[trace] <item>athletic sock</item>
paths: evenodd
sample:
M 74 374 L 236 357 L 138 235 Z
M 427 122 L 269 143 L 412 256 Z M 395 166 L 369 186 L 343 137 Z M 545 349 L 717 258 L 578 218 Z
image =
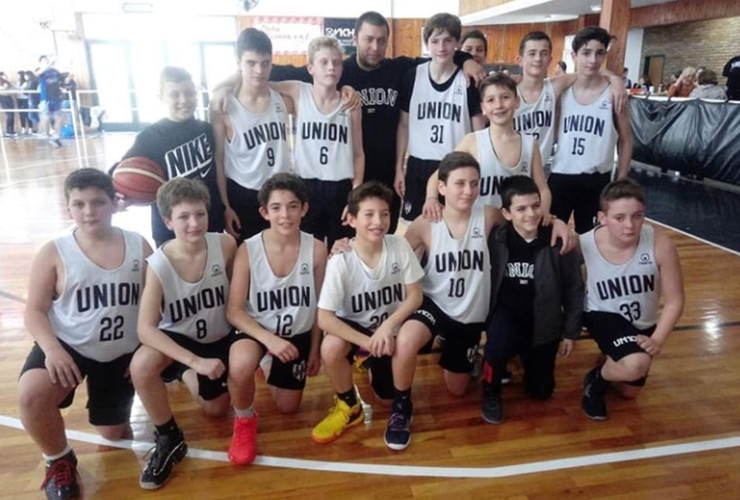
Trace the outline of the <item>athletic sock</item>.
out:
M 408 414 L 412 412 L 411 392 L 411 388 L 404 390 L 400 390 L 394 387 L 394 398 L 392 407 L 392 411 L 396 412 L 396 411 Z
M 357 397 L 354 387 L 347 392 L 341 393 L 337 393 L 337 398 L 343 401 L 351 408 L 358 404 Z
M 51 462 L 60 458 L 61 458 L 69 453 L 72 449 L 69 443 L 67 442 L 65 447 L 63 451 L 59 453 L 54 455 L 50 455 L 42 454 L 44 459 L 47 461 L 45 462 Z
M 238 408 L 234 407 L 235 416 L 239 418 L 252 418 L 255 414 L 255 412 L 253 408 L 253 405 L 250 405 L 247 409 L 243 410 L 239 410 Z
M 175 421 L 174 416 L 164 424 L 155 426 L 157 433 L 160 435 L 168 436 L 173 438 L 177 438 L 180 432 L 180 428 Z

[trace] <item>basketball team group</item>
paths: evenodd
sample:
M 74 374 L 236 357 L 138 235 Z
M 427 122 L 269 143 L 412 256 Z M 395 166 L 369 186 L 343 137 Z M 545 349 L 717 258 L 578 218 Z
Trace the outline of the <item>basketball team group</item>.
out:
M 557 356 L 569 356 L 583 327 L 598 344 L 604 361 L 585 375 L 581 407 L 589 419 L 607 420 L 606 389 L 635 398 L 683 311 L 684 293 L 677 249 L 667 236 L 645 224 L 645 198 L 642 188 L 628 177 L 633 140 L 622 78 L 602 69 L 611 37 L 604 29 L 589 26 L 575 35 L 572 48 L 577 73 L 546 78 L 553 44 L 545 32 L 528 32 L 519 45 L 520 78 L 499 73 L 488 76 L 461 46 L 461 20 L 447 13 L 429 17 L 422 34 L 431 59 L 385 58 L 390 31 L 385 17 L 369 11 L 358 18 L 355 32 L 357 54 L 345 59 L 337 39 L 322 36 L 310 42 L 306 67 L 273 66 L 271 39 L 254 27 L 242 31 L 236 43 L 239 72 L 213 90 L 209 123 L 195 118 L 197 89 L 187 71 L 169 66 L 161 72 L 160 93 L 168 116 L 140 132 L 128 154 L 108 172 L 79 168 L 64 180 L 67 209 L 76 226 L 71 233 L 44 244 L 31 267 L 25 322 L 35 342 L 22 370 L 18 387 L 21 421 L 46 458 L 45 492 L 49 499 L 80 498 L 76 457 L 66 438 L 61 408 L 71 406 L 76 387 L 87 379 L 89 423 L 107 440 L 131 439 L 130 413 L 136 392 L 155 427 L 155 442 L 139 479 L 142 489 L 160 489 L 187 454 L 187 445 L 168 400 L 167 383 L 184 383 L 207 416 L 235 415 L 228 459 L 237 466 L 251 463 L 257 456 L 259 417 L 255 410 L 255 373 L 262 371 L 278 413 L 298 413 L 307 378 L 323 370 L 334 392 L 333 406 L 309 433 L 313 442 L 327 445 L 364 420 L 364 404 L 352 378 L 358 366 L 367 370 L 374 400 L 391 404 L 384 439 L 390 450 L 405 450 L 412 440 L 413 386 L 418 354 L 437 350 L 447 392 L 461 397 L 482 378 L 481 417 L 491 425 L 504 422 L 503 386 L 512 380 L 506 363 L 518 356 L 527 393 L 539 401 L 552 397 Z M 113 227 L 112 214 L 129 203 L 151 203 L 154 251 L 140 234 Z M 396 234 L 399 217 L 405 221 L 403 235 Z M 544 172 L 557 142 L 548 178 Z M 567 227 L 572 214 L 577 235 Z

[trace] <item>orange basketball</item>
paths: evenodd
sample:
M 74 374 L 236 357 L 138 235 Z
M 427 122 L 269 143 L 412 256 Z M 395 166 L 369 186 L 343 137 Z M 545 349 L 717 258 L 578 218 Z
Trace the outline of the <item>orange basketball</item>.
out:
M 125 196 L 127 200 L 135 204 L 148 204 L 156 201 L 156 196 L 158 188 L 166 182 L 165 176 L 158 164 L 149 158 L 143 157 L 131 157 L 121 161 L 114 170 L 113 175 L 113 183 L 115 190 Z

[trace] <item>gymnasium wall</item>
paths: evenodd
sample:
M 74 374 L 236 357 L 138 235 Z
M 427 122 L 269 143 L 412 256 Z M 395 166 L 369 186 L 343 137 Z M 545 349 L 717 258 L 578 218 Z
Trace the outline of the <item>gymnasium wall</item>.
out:
M 740 53 L 740 16 L 721 19 L 714 19 L 646 28 L 644 32 L 642 55 L 642 61 L 648 56 L 661 56 L 665 56 L 663 80 L 667 80 L 671 72 L 689 66 L 704 66 L 716 72 L 720 79 L 720 84 L 724 84 L 726 79 L 721 77 L 723 67 L 729 59 Z M 675 42 L 680 39 L 680 43 Z

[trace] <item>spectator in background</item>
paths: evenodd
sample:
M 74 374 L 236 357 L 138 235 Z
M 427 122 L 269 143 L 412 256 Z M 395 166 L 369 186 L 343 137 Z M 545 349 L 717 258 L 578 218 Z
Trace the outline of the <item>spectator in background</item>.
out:
M 471 30 L 464 34 L 461 43 L 461 51 L 469 53 L 473 56 L 474 61 L 482 66 L 486 65 L 487 53 L 487 40 L 484 34 L 479 30 Z
M 696 69 L 692 67 L 685 67 L 675 84 L 671 85 L 668 91 L 668 97 L 689 97 L 696 86 L 695 84 L 696 78 Z
M 5 72 L 0 72 L 0 106 L 6 110 L 13 109 L 15 106 L 14 98 L 12 93 L 5 93 L 5 92 L 14 90 L 14 86 L 12 84 L 7 78 Z M 15 112 L 11 111 L 5 111 L 6 119 L 5 135 L 12 136 L 16 135 L 14 127 L 15 119 Z
M 563 61 L 559 61 L 556 66 L 555 75 L 556 77 L 559 76 L 563 75 L 567 73 L 567 64 Z
M 28 104 L 30 109 L 34 111 L 29 112 L 28 119 L 29 117 L 29 125 L 31 129 L 36 129 L 39 122 L 39 115 L 37 111 L 35 111 L 39 106 L 39 95 L 37 92 L 39 83 L 38 79 L 33 71 L 25 71 L 26 79 L 28 83 L 27 89 L 29 90 L 28 97 L 29 95 L 29 100 Z
M 77 89 L 77 84 L 74 75 L 71 73 L 63 73 L 62 76 L 63 83 L 61 85 L 62 89 L 66 91 L 68 95 L 67 99 L 70 100 L 74 99 L 76 103 L 79 100 L 76 93 Z
M 729 60 L 724 67 L 722 76 L 727 77 L 727 97 L 731 100 L 740 100 L 740 55 L 738 55 Z
M 650 92 L 651 88 L 653 85 L 651 79 L 649 75 L 646 74 L 641 77 L 638 81 L 637 87 L 640 88 L 646 93 Z
M 629 71 L 628 68 L 624 67 L 623 70 L 622 77 L 624 81 L 624 85 L 626 89 L 631 89 L 633 85 L 633 83 L 631 79 L 629 79 L 628 75 Z
M 43 133 L 48 132 L 50 139 L 50 143 L 57 148 L 62 147 L 61 141 L 59 139 L 59 131 L 62 127 L 63 116 L 61 110 L 61 91 L 62 78 L 61 73 L 54 68 L 54 61 L 52 61 L 46 56 L 42 56 L 38 59 L 40 65 L 36 72 L 38 74 L 39 82 L 41 120 L 39 126 L 39 131 Z
M 690 97 L 694 98 L 727 100 L 727 95 L 723 89 L 718 86 L 718 79 L 716 73 L 706 68 L 698 77 L 698 86 L 694 89 L 690 95 Z
M 32 128 L 28 111 L 19 111 L 20 124 L 21 128 L 21 134 L 32 133 Z M 29 95 L 26 93 L 20 93 L 16 95 L 16 105 L 19 110 L 27 110 L 29 106 Z M 17 85 L 18 90 L 23 91 L 28 90 L 29 84 L 25 71 L 18 71 L 17 74 L 18 78 Z

